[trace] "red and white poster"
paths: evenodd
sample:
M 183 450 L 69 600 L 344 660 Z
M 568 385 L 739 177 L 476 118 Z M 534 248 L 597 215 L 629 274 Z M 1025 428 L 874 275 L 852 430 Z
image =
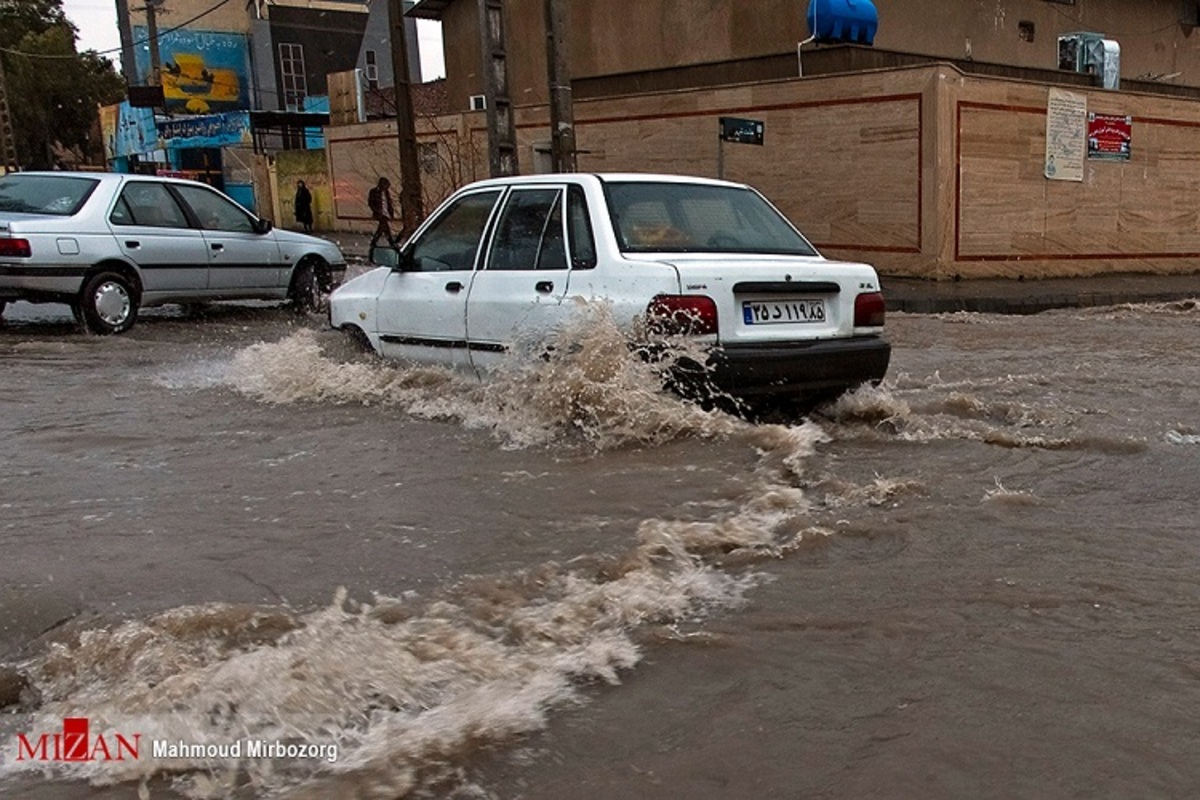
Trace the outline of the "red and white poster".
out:
M 1089 159 L 1129 160 L 1131 152 L 1132 117 L 1089 112 L 1087 138 Z

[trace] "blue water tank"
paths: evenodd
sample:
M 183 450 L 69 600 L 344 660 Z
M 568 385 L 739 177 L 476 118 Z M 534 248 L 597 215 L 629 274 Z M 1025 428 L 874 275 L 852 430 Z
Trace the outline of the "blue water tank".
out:
M 810 0 L 806 20 L 811 34 L 817 42 L 830 43 L 851 43 L 872 45 L 878 25 L 878 13 L 871 0 Z

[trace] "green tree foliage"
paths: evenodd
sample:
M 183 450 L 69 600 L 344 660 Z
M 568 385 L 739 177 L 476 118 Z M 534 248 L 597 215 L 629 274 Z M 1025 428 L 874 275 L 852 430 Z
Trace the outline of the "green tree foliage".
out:
M 8 99 L 21 166 L 32 168 L 50 168 L 70 153 L 78 160 L 94 164 L 104 162 L 98 131 L 98 106 L 119 102 L 125 95 L 124 83 L 110 61 L 92 51 L 77 53 L 75 47 L 76 29 L 64 15 L 61 0 L 0 0 L 0 63 L 5 71 Z

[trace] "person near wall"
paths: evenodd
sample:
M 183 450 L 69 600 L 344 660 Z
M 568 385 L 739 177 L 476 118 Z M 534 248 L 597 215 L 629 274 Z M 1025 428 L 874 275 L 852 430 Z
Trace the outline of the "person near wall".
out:
M 385 177 L 380 177 L 375 187 L 368 191 L 368 204 L 373 219 L 377 221 L 377 226 L 370 243 L 370 247 L 374 248 L 381 237 L 386 239 L 389 245 L 395 248 L 400 234 L 393 234 L 391 227 L 391 220 L 395 218 L 394 206 L 390 191 L 390 181 Z
M 303 180 L 298 180 L 294 201 L 294 214 L 296 219 L 303 227 L 304 232 L 311 233 L 313 229 L 313 223 L 312 194 Z

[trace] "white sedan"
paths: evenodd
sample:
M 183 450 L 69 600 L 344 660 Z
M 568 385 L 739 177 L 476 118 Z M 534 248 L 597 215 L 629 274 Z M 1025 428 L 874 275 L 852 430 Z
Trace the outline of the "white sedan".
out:
M 371 261 L 384 265 L 347 282 L 330 296 L 330 321 L 385 357 L 463 367 L 483 374 L 518 343 L 565 325 L 581 300 L 608 303 L 617 322 L 637 347 L 663 335 L 688 335 L 705 348 L 707 359 L 684 384 L 748 401 L 827 397 L 884 378 L 891 348 L 882 335 L 886 308 L 876 271 L 870 265 L 826 260 L 766 198 L 749 186 L 707 179 L 647 174 L 561 174 L 492 179 L 466 186 L 447 199 L 398 251 L 377 247 Z

